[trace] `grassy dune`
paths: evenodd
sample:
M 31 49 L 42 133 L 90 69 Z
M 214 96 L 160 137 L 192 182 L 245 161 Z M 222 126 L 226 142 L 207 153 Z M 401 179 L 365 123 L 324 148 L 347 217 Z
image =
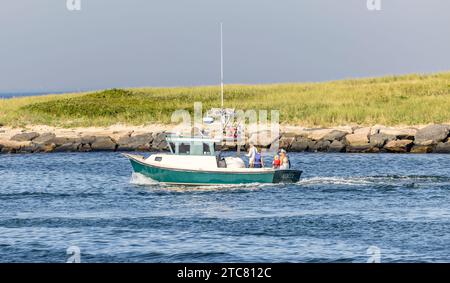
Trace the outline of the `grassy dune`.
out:
M 368 125 L 378 124 L 393 125 L 413 125 L 431 123 L 450 123 L 450 72 L 425 75 L 412 75 L 346 80 L 318 83 L 299 83 L 252 85 L 226 85 L 225 90 L 225 106 L 240 109 L 280 109 L 280 119 L 282 123 L 294 125 L 298 124 L 306 126 L 327 126 L 353 124 Z M 7 99 L 0 99 L 0 124 L 15 126 L 38 124 L 67 127 L 80 126 L 105 126 L 118 123 L 134 125 L 148 124 L 154 122 L 169 123 L 172 112 L 178 109 L 193 110 L 193 101 L 202 101 L 205 109 L 220 106 L 219 87 L 137 88 L 122 90 L 109 90 L 89 93 L 69 94 Z

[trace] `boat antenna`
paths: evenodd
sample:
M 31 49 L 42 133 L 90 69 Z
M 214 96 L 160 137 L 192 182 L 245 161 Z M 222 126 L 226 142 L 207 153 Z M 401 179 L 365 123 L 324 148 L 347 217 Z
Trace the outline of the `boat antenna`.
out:
M 224 23 L 220 22 L 220 47 L 221 65 L 221 107 L 223 110 L 224 106 L 224 92 L 223 73 L 223 28 L 223 24 Z

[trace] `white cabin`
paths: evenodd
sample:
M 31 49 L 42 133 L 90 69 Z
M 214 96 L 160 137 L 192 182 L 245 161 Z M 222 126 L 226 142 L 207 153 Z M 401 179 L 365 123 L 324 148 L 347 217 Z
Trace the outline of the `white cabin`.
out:
M 244 161 L 238 157 L 220 157 L 215 150 L 215 144 L 221 140 L 202 137 L 192 137 L 168 136 L 166 139 L 171 153 L 156 153 L 145 159 L 145 162 L 154 166 L 171 168 L 197 170 L 223 170 L 227 168 L 234 169 L 246 167 Z

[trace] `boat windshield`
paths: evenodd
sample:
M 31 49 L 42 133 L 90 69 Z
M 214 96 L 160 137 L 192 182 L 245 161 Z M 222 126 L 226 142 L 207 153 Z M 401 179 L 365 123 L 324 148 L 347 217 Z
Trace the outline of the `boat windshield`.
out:
M 186 137 L 172 136 L 168 136 L 166 139 L 170 148 L 170 150 L 173 154 L 182 155 L 198 155 L 215 156 L 215 151 L 214 144 L 218 141 L 210 138 L 198 137 Z

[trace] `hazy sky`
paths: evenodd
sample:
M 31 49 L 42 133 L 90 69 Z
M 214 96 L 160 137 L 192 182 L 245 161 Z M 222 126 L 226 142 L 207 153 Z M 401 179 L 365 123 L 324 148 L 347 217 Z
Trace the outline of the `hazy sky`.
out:
M 257 83 L 319 81 L 355 77 L 450 70 L 450 0 L 381 0 L 382 11 L 369 11 L 365 0 L 123 0 L 81 0 L 81 11 L 68 11 L 65 0 L 0 0 L 0 92 L 80 90 L 117 87 L 148 86 L 207 85 L 218 83 L 220 71 L 219 42 L 219 22 L 224 21 L 224 58 L 225 83 Z

